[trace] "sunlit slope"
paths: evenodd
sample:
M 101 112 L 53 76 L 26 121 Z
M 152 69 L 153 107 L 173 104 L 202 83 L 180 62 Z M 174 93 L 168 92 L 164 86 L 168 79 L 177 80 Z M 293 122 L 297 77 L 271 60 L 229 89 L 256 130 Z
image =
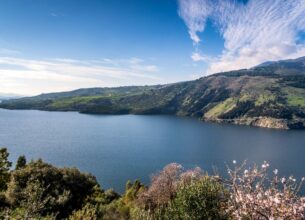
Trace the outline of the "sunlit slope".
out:
M 299 59 L 265 63 L 251 69 L 219 73 L 192 81 L 164 85 L 109 88 L 103 88 L 83 89 L 70 92 L 45 94 L 39 96 L 5 101 L 1 103 L 0 107 L 10 109 L 34 109 L 56 111 L 76 111 L 84 113 L 107 114 L 171 114 L 196 117 L 205 120 L 266 127 L 287 129 L 292 128 L 304 128 L 305 114 L 305 57 Z

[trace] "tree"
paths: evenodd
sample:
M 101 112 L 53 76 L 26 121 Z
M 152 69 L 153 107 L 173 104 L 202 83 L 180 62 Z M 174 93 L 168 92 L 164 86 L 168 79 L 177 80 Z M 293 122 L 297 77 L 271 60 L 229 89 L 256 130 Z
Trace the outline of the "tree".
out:
M 27 214 L 44 216 L 56 214 L 57 218 L 61 219 L 65 218 L 75 210 L 80 209 L 85 203 L 87 198 L 93 194 L 95 186 L 98 185 L 96 178 L 89 174 L 82 173 L 75 168 L 58 168 L 46 163 L 41 160 L 33 161 L 26 165 L 24 168 L 12 171 L 10 180 L 6 194 L 7 200 L 13 208 L 22 208 L 31 212 Z
M 269 165 L 266 161 L 260 167 L 255 165 L 251 166 L 247 169 L 245 168 L 246 164 L 245 161 L 242 165 L 234 167 L 233 169 L 228 168 L 229 180 L 221 180 L 226 183 L 230 192 L 230 196 L 228 202 L 227 212 L 232 212 L 232 219 L 305 219 L 305 197 L 298 195 L 305 180 L 303 177 L 299 183 L 292 175 L 288 178 L 278 176 L 278 170 L 275 169 L 272 175 L 269 169 Z
M 179 178 L 182 172 L 183 168 L 180 164 L 175 163 L 171 163 L 163 168 L 160 172 L 152 176 L 151 183 L 151 184 L 147 190 L 143 191 L 139 197 L 139 203 L 145 206 L 145 208 L 151 209 L 155 209 L 158 206 L 162 206 L 168 204 L 173 197 L 174 197 L 180 179 Z
M 191 182 L 191 181 L 200 177 L 203 171 L 198 167 L 190 170 L 185 171 L 183 167 L 179 164 L 175 163 L 171 163 L 166 166 L 158 173 L 152 176 L 151 183 L 147 189 L 140 193 L 138 200 L 139 204 L 140 204 L 146 208 L 152 210 L 159 207 L 165 207 L 175 196 L 179 185 L 183 184 L 187 184 Z
M 26 163 L 26 158 L 23 154 L 22 156 L 19 156 L 19 159 L 18 157 L 15 169 L 18 170 L 25 167 Z
M 1 148 L 0 151 L 0 191 L 2 191 L 6 190 L 7 186 L 7 183 L 9 179 L 10 174 L 9 171 L 12 164 L 9 160 L 8 162 L 9 153 L 8 153 L 6 148 Z

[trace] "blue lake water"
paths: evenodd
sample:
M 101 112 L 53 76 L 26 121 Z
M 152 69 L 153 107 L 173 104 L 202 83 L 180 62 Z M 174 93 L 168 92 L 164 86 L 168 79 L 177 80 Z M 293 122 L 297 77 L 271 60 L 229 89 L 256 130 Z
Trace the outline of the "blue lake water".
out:
M 74 166 L 83 171 L 89 172 L 96 176 L 103 188 L 113 188 L 118 191 L 122 191 L 127 180 L 139 179 L 147 183 L 150 175 L 169 163 L 176 162 L 180 163 L 187 168 L 199 166 L 210 173 L 215 165 L 220 171 L 225 170 L 226 163 L 232 164 L 231 160 L 255 162 L 259 164 L 267 160 L 273 168 L 277 168 L 282 175 L 293 175 L 299 178 L 305 175 L 305 131 L 288 131 L 229 125 L 224 125 L 201 122 L 195 119 L 170 116 L 140 116 L 130 115 L 116 116 L 88 115 L 71 112 L 16 111 L 0 110 L 0 145 L 9 148 L 10 158 L 14 162 L 18 156 L 24 154 L 28 160 L 40 158 L 46 161 L 59 166 Z

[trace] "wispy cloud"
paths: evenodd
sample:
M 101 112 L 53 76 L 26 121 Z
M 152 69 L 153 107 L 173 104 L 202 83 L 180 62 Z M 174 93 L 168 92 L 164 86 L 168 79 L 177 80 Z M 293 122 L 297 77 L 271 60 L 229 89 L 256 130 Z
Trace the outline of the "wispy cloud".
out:
M 4 48 L 0 48 L 0 54 L 3 55 L 14 55 L 21 54 L 21 51 L 17 50 Z
M 251 67 L 267 60 L 274 60 L 292 58 L 305 55 L 305 44 L 299 41 L 299 33 L 305 30 L 305 0 L 295 0 L 291 1 L 283 0 L 250 0 L 246 3 L 234 0 L 179 0 L 179 14 L 185 22 L 188 27 L 190 36 L 196 47 L 196 51 L 192 56 L 193 61 L 206 61 L 206 55 L 202 55 L 197 51 L 200 40 L 199 33 L 204 31 L 205 26 L 207 19 L 210 19 L 218 28 L 224 40 L 224 49 L 221 54 L 213 59 L 208 61 L 209 65 L 208 73 Z
M 199 39 L 198 32 L 204 31 L 207 18 L 208 18 L 211 13 L 211 9 L 210 1 L 202 0 L 180 0 L 178 1 L 179 5 L 179 15 L 182 17 L 189 29 L 189 34 L 194 43 L 197 44 L 200 42 L 200 37 Z
M 202 54 L 198 51 L 194 52 L 193 52 L 191 56 L 192 60 L 196 62 L 201 61 L 210 62 L 208 63 L 215 61 L 215 58 L 212 57 L 204 54 Z
M 42 60 L 26 59 L 11 57 L 0 57 L 0 76 L 1 92 L 17 92 L 23 94 L 34 94 L 43 92 L 68 90 L 83 87 L 108 86 L 112 86 L 131 85 L 148 83 L 149 84 L 159 83 L 163 80 L 155 75 L 159 70 L 155 65 L 148 64 L 143 60 L 137 58 L 123 59 L 119 60 L 109 59 L 85 60 L 69 59 L 58 58 Z

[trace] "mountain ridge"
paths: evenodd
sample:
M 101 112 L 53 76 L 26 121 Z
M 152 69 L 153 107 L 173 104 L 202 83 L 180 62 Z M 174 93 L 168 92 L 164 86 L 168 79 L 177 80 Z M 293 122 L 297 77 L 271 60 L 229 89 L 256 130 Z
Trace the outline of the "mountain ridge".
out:
M 252 68 L 218 73 L 203 77 L 195 80 L 162 85 L 148 86 L 133 86 L 109 88 L 98 88 L 80 89 L 68 92 L 43 94 L 37 96 L 5 101 L 0 104 L 0 108 L 13 109 L 33 109 L 53 111 L 74 111 L 93 114 L 170 114 L 195 117 L 205 121 L 211 121 L 221 123 L 230 123 L 271 128 L 288 129 L 305 128 L 305 56 L 297 59 L 279 61 L 257 66 Z

